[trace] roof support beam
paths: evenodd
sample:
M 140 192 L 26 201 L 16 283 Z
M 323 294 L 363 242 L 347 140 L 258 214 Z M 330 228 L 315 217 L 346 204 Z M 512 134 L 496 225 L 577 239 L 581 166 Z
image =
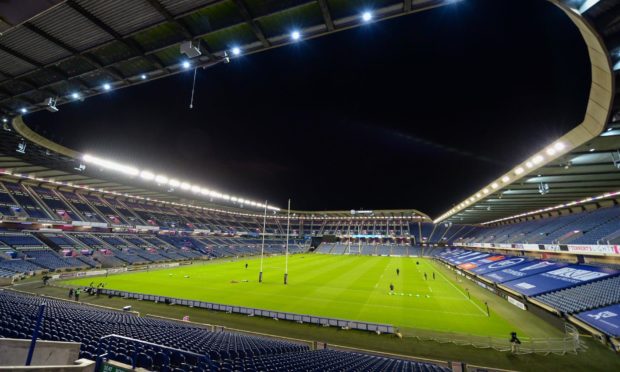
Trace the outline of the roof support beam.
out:
M 169 71 L 155 55 L 147 55 L 138 43 L 131 39 L 124 39 L 123 36 L 99 19 L 75 2 L 75 0 L 68 0 L 67 3 L 70 7 L 79 13 L 98 27 L 113 37 L 119 42 L 123 44 L 152 63 L 159 68 Z
M 119 80 L 126 80 L 122 75 L 122 74 L 115 69 L 111 67 L 107 68 L 103 66 L 97 61 L 93 58 L 81 54 L 76 50 L 60 40 L 50 35 L 44 31 L 31 24 L 26 21 L 23 26 L 33 32 L 44 38 L 54 44 L 71 53 L 75 57 L 81 58 L 93 66 L 97 68 L 97 70 L 107 73 Z M 87 86 L 79 77 L 69 76 L 69 79 L 77 79 L 82 86 Z
M 169 22 L 175 25 L 188 40 L 196 40 L 196 38 L 187 27 L 183 22 L 175 18 L 166 8 L 162 6 L 158 0 L 147 0 L 147 2 L 165 18 Z M 205 40 L 199 40 L 199 45 L 200 49 L 204 54 L 208 56 L 209 60 L 217 60 L 217 58 L 210 50 L 204 41 Z
M 403 8 L 405 12 L 411 12 L 412 8 L 412 0 L 404 0 L 404 6 Z
M 335 28 L 331 14 L 326 0 L 318 0 L 319 5 L 321 10 L 324 21 L 327 27 L 328 31 L 333 31 Z
M 244 20 L 250 27 L 257 38 L 262 44 L 266 48 L 270 47 L 270 43 L 265 36 L 262 30 L 250 13 L 248 9 L 243 0 L 233 0 L 233 2 L 236 6 L 238 8 L 239 12 Z

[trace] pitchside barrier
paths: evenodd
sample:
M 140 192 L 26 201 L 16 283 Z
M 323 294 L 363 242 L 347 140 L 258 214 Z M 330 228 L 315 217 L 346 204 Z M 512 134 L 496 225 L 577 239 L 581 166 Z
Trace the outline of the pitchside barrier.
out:
M 283 312 L 238 306 L 229 305 L 193 300 L 181 299 L 163 296 L 145 294 L 114 290 L 112 289 L 101 289 L 101 295 L 116 296 L 129 299 L 133 299 L 157 302 L 225 312 L 230 313 L 244 314 L 250 316 L 259 316 L 282 320 L 294 321 L 300 323 L 305 323 L 359 330 L 391 334 L 395 333 L 395 329 L 392 325 L 363 322 L 301 314 Z
M 503 338 L 443 332 L 438 332 L 427 330 L 408 328 L 399 328 L 404 338 L 415 338 L 425 341 L 430 340 L 442 343 L 452 343 L 458 345 L 472 346 L 476 348 L 490 348 L 498 351 L 507 352 L 512 352 L 518 354 L 530 354 L 535 353 L 548 354 L 552 353 L 562 355 L 568 353 L 576 354 L 579 351 L 583 350 L 584 346 L 581 341 L 579 332 L 575 327 L 569 324 L 565 324 L 565 337 L 559 338 L 535 338 L 519 337 L 521 344 L 514 344 L 510 342 L 510 334 Z

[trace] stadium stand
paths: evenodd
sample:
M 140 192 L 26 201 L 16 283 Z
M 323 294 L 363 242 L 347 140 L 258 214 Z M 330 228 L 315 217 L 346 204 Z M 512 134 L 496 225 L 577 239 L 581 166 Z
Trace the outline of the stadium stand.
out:
M 562 290 L 536 296 L 535 299 L 545 303 L 565 313 L 574 313 L 597 308 L 618 303 L 620 303 L 620 277 L 616 277 Z
M 620 242 L 620 206 L 616 206 L 561 216 L 552 217 L 493 227 L 478 227 L 455 239 L 451 238 L 451 242 L 466 243 L 511 243 L 568 244 L 612 244 Z
M 307 345 L 267 338 L 220 331 L 216 332 L 174 322 L 139 317 L 132 314 L 99 309 L 75 303 L 0 290 L 0 337 L 29 339 L 35 326 L 38 307 L 42 302 L 46 304 L 40 339 L 47 340 L 80 342 L 81 346 L 80 357 L 95 360 L 100 355 L 106 354 L 109 359 L 144 368 L 170 371 L 176 368 L 186 371 L 206 371 L 210 370 L 233 371 L 278 370 L 285 369 L 302 370 L 333 370 L 448 371 L 448 369 L 431 364 L 332 350 L 310 351 Z

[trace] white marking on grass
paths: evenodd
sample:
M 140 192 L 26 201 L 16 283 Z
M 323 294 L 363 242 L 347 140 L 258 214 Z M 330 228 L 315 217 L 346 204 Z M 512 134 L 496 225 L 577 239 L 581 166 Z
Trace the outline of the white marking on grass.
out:
M 473 304 L 474 306 L 480 310 L 480 312 L 486 316 L 487 315 L 486 311 L 485 311 L 466 295 L 461 289 L 456 286 L 450 281 L 440 272 L 438 272 L 444 279 L 447 282 L 460 293 L 464 296 L 463 297 Z

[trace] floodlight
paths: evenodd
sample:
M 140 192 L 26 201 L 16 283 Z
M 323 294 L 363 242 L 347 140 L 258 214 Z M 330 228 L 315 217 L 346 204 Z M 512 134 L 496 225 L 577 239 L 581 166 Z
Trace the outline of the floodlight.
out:
M 518 175 L 522 174 L 524 171 L 525 170 L 521 167 L 519 167 L 515 170 L 515 174 Z
M 187 190 L 191 189 L 192 186 L 188 183 L 184 182 L 182 182 L 180 186 L 182 190 Z
M 77 100 L 78 99 L 80 98 L 80 94 L 76 92 L 73 92 L 71 95 L 72 98 Z
M 505 176 L 500 180 L 503 180 L 501 181 L 505 183 L 509 182 L 510 178 L 509 176 Z
M 20 111 L 23 115 L 24 114 L 28 112 L 29 111 L 25 108 L 21 108 Z
M 182 63 L 182 67 L 185 69 L 189 69 L 191 65 L 192 64 L 188 61 L 183 61 Z
M 555 148 L 551 147 L 547 149 L 546 152 L 548 155 L 553 156 L 556 152 Z
M 241 49 L 238 47 L 233 47 L 231 50 L 232 54 L 236 56 L 240 55 L 241 53 Z
M 191 187 L 191 191 L 195 193 L 199 193 L 201 190 L 199 186 L 194 185 L 194 186 Z
M 3 123 L 7 123 L 8 121 L 8 119 L 6 118 L 4 118 L 2 119 Z
M 155 177 L 155 181 L 159 184 L 164 184 L 168 183 L 168 178 L 162 175 L 158 175 Z
M 533 167 L 533 163 L 531 161 L 527 161 L 525 165 L 526 165 L 527 168 L 531 168 Z
M 146 80 L 147 79 L 147 75 L 145 74 L 141 74 L 140 77 L 142 80 Z
M 366 11 L 362 13 L 362 19 L 364 22 L 368 22 L 372 20 L 373 16 L 371 12 L 370 11 Z
M 532 160 L 534 164 L 538 164 L 542 162 L 544 159 L 545 158 L 541 155 L 536 155 Z
M 291 39 L 295 41 L 299 40 L 301 37 L 301 35 L 299 31 L 293 31 L 291 34 Z
M 168 182 L 170 186 L 174 187 L 178 187 L 180 185 L 180 181 L 179 181 L 175 179 L 170 179 L 172 180 L 168 180 L 170 181 Z
M 87 163 L 91 163 L 99 166 L 105 168 L 112 170 L 121 172 L 131 176 L 135 176 L 140 174 L 140 171 L 136 168 L 131 166 L 120 164 L 109 160 L 98 158 L 87 154 L 83 155 L 83 160 Z
M 140 175 L 141 178 L 147 180 L 153 180 L 155 177 L 155 175 L 151 172 L 145 170 L 141 172 Z
M 554 148 L 558 151 L 562 151 L 565 147 L 565 144 L 561 142 L 557 142 L 554 144 Z
M 111 89 L 111 85 L 109 83 L 105 83 L 103 84 L 103 88 L 105 91 L 109 91 Z

